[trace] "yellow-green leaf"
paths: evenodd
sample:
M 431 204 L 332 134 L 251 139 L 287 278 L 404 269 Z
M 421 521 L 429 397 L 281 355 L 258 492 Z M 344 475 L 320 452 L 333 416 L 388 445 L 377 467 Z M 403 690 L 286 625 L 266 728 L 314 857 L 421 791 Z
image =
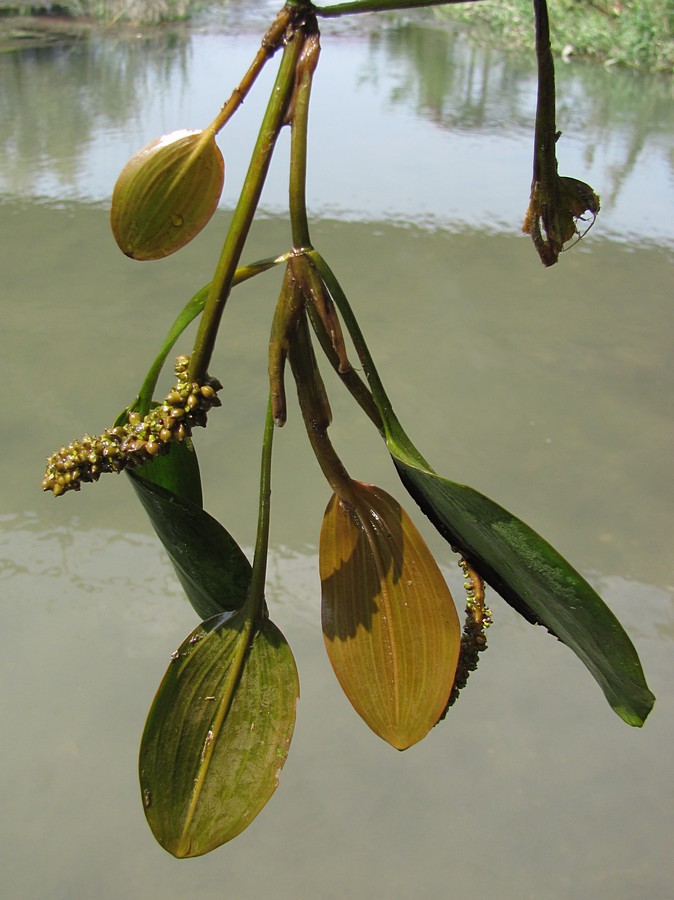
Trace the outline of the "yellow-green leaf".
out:
M 136 153 L 119 175 L 113 192 L 111 212 L 111 227 L 119 247 L 127 256 L 139 260 L 153 260 L 163 258 L 177 251 L 194 238 L 208 222 L 217 207 L 224 181 L 224 161 L 212 132 L 179 130 L 155 139 Z
M 201 624 L 183 643 L 174 655 L 148 715 L 140 751 L 140 783 L 146 818 L 157 840 L 170 853 L 178 858 L 200 856 L 232 839 L 250 824 L 275 791 L 294 730 L 296 701 L 299 695 L 298 677 L 292 653 L 281 632 L 267 619 L 253 637 L 245 615 L 241 612 L 217 616 Z
M 369 727 L 387 742 L 401 751 L 422 739 L 437 722 L 444 711 L 453 683 L 459 654 L 461 629 L 450 591 L 428 547 L 408 515 L 392 497 L 379 488 L 353 482 L 354 507 L 350 507 L 334 494 L 326 509 L 320 539 L 320 572 L 322 587 L 322 623 L 326 647 L 333 669 L 350 702 Z

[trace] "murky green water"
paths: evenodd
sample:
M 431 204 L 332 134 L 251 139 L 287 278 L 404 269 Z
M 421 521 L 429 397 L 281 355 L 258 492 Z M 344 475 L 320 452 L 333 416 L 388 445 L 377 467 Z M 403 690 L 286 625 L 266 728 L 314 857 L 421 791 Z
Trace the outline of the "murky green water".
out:
M 298 658 L 302 689 L 296 733 L 278 792 L 248 832 L 205 859 L 176 862 L 157 846 L 144 822 L 136 776 L 137 749 L 147 709 L 172 651 L 196 622 L 126 482 L 112 478 L 59 501 L 40 495 L 44 457 L 62 442 L 106 426 L 135 393 L 151 355 L 180 304 L 210 277 L 249 151 L 268 76 L 222 136 L 228 170 L 223 209 L 197 242 L 161 264 L 135 264 L 121 257 L 108 233 L 106 205 L 116 174 L 133 150 L 164 130 L 205 125 L 243 71 L 258 43 L 244 26 L 233 40 L 214 32 L 106 43 L 0 57 L 0 223 L 3 373 L 5 382 L 0 530 L 2 729 L 0 877 L 3 898 L 125 898 L 394 898 L 666 900 L 672 892 L 672 476 L 672 293 L 674 108 L 670 83 L 575 65 L 559 71 L 562 172 L 593 183 L 605 207 L 591 234 L 547 272 L 518 230 L 528 193 L 534 76 L 526 60 L 491 53 L 433 28 L 360 25 L 358 30 L 327 28 L 315 97 L 309 191 L 316 242 L 343 280 L 404 425 L 439 472 L 483 490 L 534 525 L 595 584 L 632 635 L 658 703 L 644 730 L 631 730 L 612 713 L 591 677 L 567 649 L 521 620 L 495 596 L 490 646 L 461 701 L 424 743 L 401 755 L 374 738 L 343 699 L 325 658 L 319 626 L 316 542 L 327 491 L 295 411 L 276 443 L 268 604 Z M 223 407 L 198 439 L 208 506 L 247 548 L 254 541 L 259 442 L 266 399 L 264 351 L 278 279 L 273 273 L 235 292 L 212 370 L 228 385 Z M 334 410 L 333 440 L 354 475 L 402 495 L 379 438 L 329 377 Z M 288 244 L 283 146 L 245 259 L 281 252 Z M 462 593 L 459 569 L 444 543 L 426 531 L 458 599 Z

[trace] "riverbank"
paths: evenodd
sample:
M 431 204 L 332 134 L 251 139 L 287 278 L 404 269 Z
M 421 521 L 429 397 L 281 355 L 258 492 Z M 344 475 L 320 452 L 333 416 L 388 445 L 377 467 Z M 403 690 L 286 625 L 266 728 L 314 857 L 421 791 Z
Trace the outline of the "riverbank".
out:
M 575 57 L 595 60 L 609 66 L 620 65 L 636 70 L 669 73 L 674 72 L 674 5 L 671 0 L 548 0 L 553 52 L 567 59 Z M 504 48 L 533 49 L 534 41 L 532 6 L 531 0 L 485 0 L 474 4 L 459 4 L 436 8 L 437 15 L 442 21 L 471 25 L 471 33 L 484 43 Z
M 674 73 L 674 5 L 671 0 L 548 0 L 553 51 L 566 59 L 583 58 L 643 71 Z M 59 4 L 27 5 L 21 0 L 0 0 L 0 51 L 47 44 L 82 37 L 93 23 L 157 25 L 196 19 L 205 8 L 201 0 L 63 0 Z M 470 29 L 470 37 L 482 44 L 503 48 L 532 50 L 534 40 L 531 0 L 484 0 L 484 2 L 435 7 L 433 12 L 440 21 Z M 209 7 L 211 11 L 219 7 L 217 2 Z

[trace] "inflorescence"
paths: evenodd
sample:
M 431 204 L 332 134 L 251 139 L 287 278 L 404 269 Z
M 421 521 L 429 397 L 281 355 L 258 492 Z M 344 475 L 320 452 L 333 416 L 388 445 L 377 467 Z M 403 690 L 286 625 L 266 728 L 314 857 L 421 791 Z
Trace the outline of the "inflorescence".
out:
M 459 659 L 454 683 L 447 707 L 442 717 L 443 719 L 448 710 L 457 700 L 460 692 L 465 686 L 471 672 L 477 669 L 480 653 L 487 649 L 487 640 L 485 631 L 492 623 L 492 612 L 484 603 L 484 582 L 474 569 L 462 558 L 459 563 L 465 579 L 464 586 L 466 593 L 466 617 L 462 633 Z
M 136 412 L 129 412 L 126 424 L 107 429 L 99 436 L 86 435 L 48 457 L 46 470 L 42 485 L 44 491 L 51 491 L 58 496 L 70 490 L 80 491 L 82 483 L 97 481 L 102 473 L 119 472 L 126 468 L 135 468 L 168 452 L 172 443 L 179 443 L 190 437 L 194 426 L 206 426 L 209 408 L 221 405 L 216 393 L 223 388 L 218 380 L 207 376 L 203 383 L 189 382 L 189 359 L 186 355 L 176 359 L 175 371 L 178 381 L 168 395 L 143 418 Z

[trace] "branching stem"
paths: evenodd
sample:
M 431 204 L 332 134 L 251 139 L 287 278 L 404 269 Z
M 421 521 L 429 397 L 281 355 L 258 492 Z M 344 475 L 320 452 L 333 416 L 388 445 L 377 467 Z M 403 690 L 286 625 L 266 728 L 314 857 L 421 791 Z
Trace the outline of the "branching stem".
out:
M 273 23 L 262 38 L 261 45 L 251 65 L 239 84 L 233 91 L 230 97 L 224 104 L 216 117 L 206 131 L 213 135 L 217 134 L 229 120 L 241 105 L 266 63 L 276 52 L 282 44 L 285 33 L 291 21 L 292 11 L 290 7 L 286 6 L 281 9 Z
M 252 573 L 247 602 L 250 614 L 254 622 L 259 625 L 267 612 L 264 593 L 265 587 L 271 511 L 271 472 L 274 425 L 270 398 L 267 407 L 262 449 L 258 517 L 258 521 Z
M 303 32 L 298 30 L 288 38 L 279 69 L 248 170 L 211 285 L 195 342 L 190 364 L 191 379 L 198 382 L 205 377 L 214 347 L 220 322 L 232 285 L 235 272 L 257 208 L 278 136 L 283 125 L 288 105 L 294 85 L 294 74 L 303 43 Z
M 354 507 L 356 502 L 352 490 L 352 480 L 332 444 L 327 433 L 330 422 L 330 411 L 324 386 L 317 365 L 311 342 L 306 316 L 302 315 L 295 339 L 290 347 L 289 358 L 297 386 L 298 398 L 310 443 L 323 473 L 335 493 L 349 506 Z
M 347 2 L 321 7 L 315 7 L 315 12 L 317 16 L 326 18 L 343 16 L 358 13 L 368 13 L 420 8 L 433 6 L 480 2 L 480 0 L 353 0 L 353 2 Z
M 307 22 L 307 29 L 311 29 L 306 38 L 297 68 L 295 91 L 293 97 L 291 117 L 291 149 L 289 195 L 290 214 L 293 244 L 295 249 L 309 248 L 311 244 L 306 204 L 306 185 L 308 120 L 310 97 L 313 76 L 320 54 L 319 34 L 314 17 Z

